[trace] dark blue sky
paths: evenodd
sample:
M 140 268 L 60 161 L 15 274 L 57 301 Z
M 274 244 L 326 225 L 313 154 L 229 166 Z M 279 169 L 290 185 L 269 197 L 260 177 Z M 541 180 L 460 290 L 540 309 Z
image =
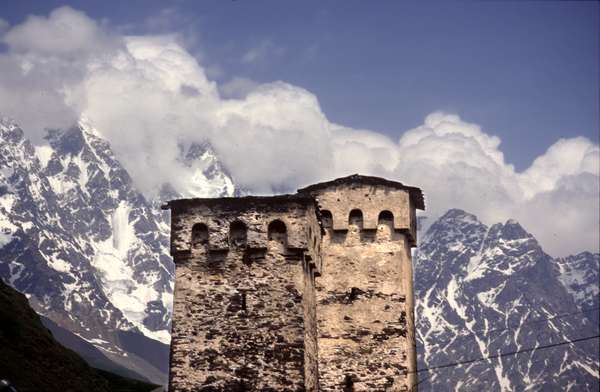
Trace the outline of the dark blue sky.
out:
M 597 2 L 485 2 L 429 3 L 342 1 L 337 2 L 275 1 L 177 1 L 169 3 L 139 0 L 122 2 L 72 1 L 66 3 L 96 19 L 103 19 L 129 33 L 146 33 L 179 30 L 186 35 L 192 50 L 200 56 L 202 64 L 221 70 L 212 76 L 222 83 L 237 75 L 261 82 L 281 80 L 303 87 L 317 95 L 325 113 L 331 121 L 357 128 L 367 128 L 385 133 L 396 139 L 406 130 L 421 124 L 427 114 L 437 109 L 457 113 L 466 121 L 478 123 L 488 132 L 500 136 L 507 160 L 521 170 L 559 138 L 583 135 L 599 143 L 599 7 Z M 23 21 L 27 14 L 46 15 L 64 1 L 20 1 L 2 1 L 0 15 L 12 25 Z M 244 57 L 251 50 L 263 55 L 253 59 Z M 172 12 L 160 12 L 170 7 Z

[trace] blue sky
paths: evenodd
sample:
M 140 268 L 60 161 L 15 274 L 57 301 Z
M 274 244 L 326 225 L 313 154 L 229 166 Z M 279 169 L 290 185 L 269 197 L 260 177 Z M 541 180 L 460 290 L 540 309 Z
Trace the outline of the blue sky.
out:
M 363 2 L 359 1 L 321 2 L 239 1 L 135 1 L 119 2 L 69 1 L 69 5 L 128 33 L 162 33 L 177 30 L 186 36 L 189 49 L 214 71 L 210 76 L 220 82 L 239 76 L 261 82 L 282 80 L 307 89 L 317 96 L 324 112 L 331 121 L 355 128 L 366 128 L 384 133 L 396 139 L 406 130 L 421 124 L 427 114 L 436 110 L 458 113 L 464 120 L 479 124 L 502 139 L 502 149 L 508 162 L 523 170 L 559 138 L 583 135 L 598 143 L 599 8 L 597 2 L 463 2 L 453 3 Z M 64 1 L 24 1 L 3 1 L 0 7 L 0 16 L 12 25 L 21 23 L 28 14 L 46 15 Z
M 311 183 L 355 173 L 380 176 L 419 186 L 425 191 L 428 216 L 434 219 L 452 208 L 464 208 L 489 225 L 515 217 L 553 256 L 598 249 L 600 211 L 599 80 L 599 2 L 397 2 L 335 1 L 186 1 L 68 2 L 1 1 L 0 5 L 0 114 L 14 118 L 38 148 L 43 148 L 45 129 L 68 127 L 81 120 L 98 129 L 143 194 L 152 199 L 163 184 L 170 183 L 183 197 L 204 196 L 211 182 L 181 160 L 181 146 L 207 142 L 238 187 L 256 195 L 289 192 Z

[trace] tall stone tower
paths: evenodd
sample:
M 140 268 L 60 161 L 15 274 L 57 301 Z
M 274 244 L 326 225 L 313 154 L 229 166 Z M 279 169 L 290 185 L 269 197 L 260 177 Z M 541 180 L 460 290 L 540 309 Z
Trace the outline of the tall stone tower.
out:
M 410 391 L 415 383 L 416 358 L 414 340 L 412 281 L 410 249 L 416 242 L 416 210 L 425 208 L 420 189 L 379 178 L 354 175 L 300 189 L 297 194 L 281 196 L 174 200 L 164 206 L 171 210 L 171 252 L 176 264 L 176 275 L 170 367 L 170 391 Z
M 356 175 L 318 184 L 299 190 L 299 194 L 315 196 L 321 213 L 324 234 L 321 245 L 322 267 L 323 275 L 317 280 L 318 357 L 321 391 L 347 390 L 366 391 L 402 391 L 413 390 L 416 383 L 416 355 L 414 329 L 411 247 L 416 246 L 416 209 L 425 209 L 421 189 L 378 178 Z

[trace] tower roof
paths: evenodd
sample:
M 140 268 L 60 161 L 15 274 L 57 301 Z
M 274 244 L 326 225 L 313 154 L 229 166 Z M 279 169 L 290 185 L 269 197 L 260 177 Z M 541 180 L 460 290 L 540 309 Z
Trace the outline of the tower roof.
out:
M 299 189 L 297 192 L 303 194 L 310 193 L 333 186 L 352 184 L 380 185 L 392 188 L 405 190 L 409 193 L 411 200 L 417 209 L 425 210 L 424 196 L 421 189 L 417 187 L 407 186 L 399 182 L 393 181 L 378 177 L 370 176 L 366 176 L 358 174 L 354 174 L 349 176 L 343 177 L 333 180 L 315 184 Z

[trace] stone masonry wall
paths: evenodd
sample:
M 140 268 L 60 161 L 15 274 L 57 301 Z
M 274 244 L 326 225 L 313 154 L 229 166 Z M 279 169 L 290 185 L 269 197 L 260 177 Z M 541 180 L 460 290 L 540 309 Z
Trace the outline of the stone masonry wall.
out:
M 317 325 L 316 306 L 315 283 L 315 274 L 318 271 L 311 267 L 306 273 L 304 295 L 303 300 L 304 300 L 305 344 L 305 367 L 306 371 L 305 378 L 306 391 L 319 391 L 318 354 L 318 338 Z
M 376 230 L 378 226 L 379 214 L 383 211 L 390 211 L 393 217 L 393 226 L 395 230 L 407 233 L 412 246 L 416 243 L 416 222 L 415 207 L 410 200 L 410 196 L 407 190 L 391 188 L 383 185 L 373 185 L 357 183 L 349 183 L 317 191 L 312 194 L 317 198 L 320 209 L 332 212 L 332 227 L 335 231 L 348 229 L 348 218 L 352 210 L 357 209 L 361 211 L 363 216 L 363 229 L 368 230 Z
M 316 327 L 314 312 L 314 280 L 318 251 L 314 248 L 320 245 L 320 229 L 314 207 L 308 203 L 280 200 L 260 202 L 254 198 L 242 203 L 232 200 L 217 203 L 200 201 L 184 208 L 172 207 L 173 236 L 189 246 L 187 253 L 184 249 L 176 249 L 176 279 L 171 354 L 170 391 L 240 391 L 244 390 L 283 391 L 317 390 L 318 378 L 317 366 Z M 247 228 L 246 235 L 229 231 L 241 221 Z M 195 226 L 199 223 L 205 225 L 207 233 L 198 232 L 200 240 L 194 240 Z M 269 225 L 276 220 L 284 223 L 286 232 Z
M 420 189 L 383 179 L 354 175 L 301 189 L 296 195 L 209 199 L 187 199 L 171 201 L 171 252 L 176 263 L 176 271 L 170 368 L 170 391 L 345 391 L 416 391 L 416 355 L 414 329 L 411 247 L 416 244 L 416 208 L 425 208 Z
M 317 302 L 320 388 L 325 391 L 407 391 L 414 385 L 416 364 L 413 327 L 412 276 L 410 254 L 410 215 L 409 195 L 404 191 L 369 185 L 349 184 L 323 189 L 316 194 L 323 216 L 325 232 L 321 250 L 323 259 L 322 276 L 317 279 Z

